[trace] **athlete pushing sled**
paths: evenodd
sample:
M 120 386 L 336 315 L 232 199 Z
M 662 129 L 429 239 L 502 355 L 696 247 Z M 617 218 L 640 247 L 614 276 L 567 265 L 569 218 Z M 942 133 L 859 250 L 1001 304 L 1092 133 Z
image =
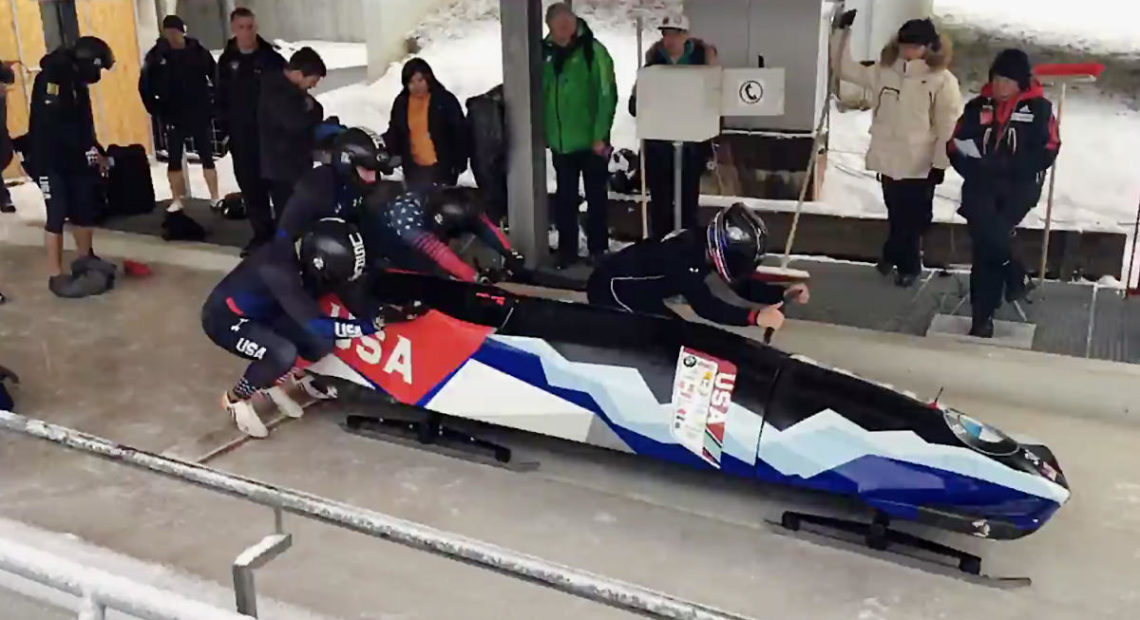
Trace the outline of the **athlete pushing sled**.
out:
M 315 400 L 328 400 L 336 394 L 313 380 L 310 375 L 294 367 L 298 357 L 314 363 L 333 351 L 335 340 L 373 334 L 381 329 L 388 319 L 409 318 L 403 310 L 377 309 L 373 318 L 341 319 L 323 315 L 316 300 L 323 294 L 337 291 L 362 277 L 367 261 L 364 241 L 355 226 L 339 218 L 322 218 L 304 233 L 296 245 L 269 244 L 258 249 L 224 278 L 212 291 L 202 309 L 203 330 L 216 345 L 251 362 L 239 382 L 223 395 L 223 405 L 243 434 L 258 438 L 268 437 L 268 430 L 254 409 L 253 398 L 261 392 L 285 415 L 296 418 L 303 416 L 303 407 L 289 396 L 290 388 L 298 388 Z

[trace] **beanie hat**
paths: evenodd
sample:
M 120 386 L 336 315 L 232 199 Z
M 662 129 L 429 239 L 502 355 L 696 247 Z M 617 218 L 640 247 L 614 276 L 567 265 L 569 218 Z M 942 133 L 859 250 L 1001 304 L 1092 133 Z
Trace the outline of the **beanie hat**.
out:
M 1032 71 L 1030 60 L 1026 52 L 1018 49 L 1005 49 L 997 55 L 989 71 L 989 80 L 992 81 L 995 75 L 1005 77 L 1017 81 L 1021 90 L 1026 91 L 1031 87 Z
M 898 31 L 898 43 L 905 44 L 924 45 L 933 47 L 937 47 L 940 39 L 934 24 L 930 19 L 912 19 L 903 24 Z

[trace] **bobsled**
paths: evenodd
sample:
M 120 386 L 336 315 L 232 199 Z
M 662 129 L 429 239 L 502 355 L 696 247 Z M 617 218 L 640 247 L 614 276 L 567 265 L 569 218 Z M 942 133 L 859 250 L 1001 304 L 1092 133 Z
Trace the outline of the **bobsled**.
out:
M 333 353 L 309 367 L 310 372 L 381 394 L 401 406 L 437 415 L 510 428 L 742 477 L 852 497 L 874 510 L 875 522 L 858 528 L 872 546 L 886 546 L 889 519 L 902 519 L 984 538 L 1015 539 L 1039 530 L 1070 497 L 1068 483 L 1054 454 L 1038 442 L 1019 441 L 970 415 L 708 324 L 622 312 L 583 304 L 514 294 L 496 286 L 471 284 L 411 273 L 378 273 L 374 290 L 387 303 L 422 302 L 429 310 L 410 321 L 391 324 L 378 334 L 338 342 Z M 782 523 L 793 530 L 808 521 L 851 531 L 850 522 L 785 512 Z M 961 570 L 977 574 L 979 558 L 923 541 L 922 548 L 959 558 Z M 332 295 L 321 300 L 324 311 L 335 317 L 349 314 Z

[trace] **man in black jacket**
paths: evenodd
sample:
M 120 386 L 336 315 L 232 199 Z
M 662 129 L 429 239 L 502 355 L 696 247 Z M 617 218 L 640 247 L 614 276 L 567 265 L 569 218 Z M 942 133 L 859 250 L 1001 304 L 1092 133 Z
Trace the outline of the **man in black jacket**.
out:
M 282 72 L 286 62 L 271 44 L 258 35 L 256 17 L 249 8 L 239 7 L 230 14 L 230 25 L 234 36 L 228 42 L 218 62 L 217 97 L 217 114 L 223 129 L 229 137 L 233 168 L 253 231 L 253 238 L 243 251 L 243 255 L 273 238 L 276 217 L 271 206 L 268 186 L 261 176 L 258 119 L 258 105 L 261 80 L 264 74 Z M 277 204 L 278 212 L 285 207 Z
M 48 257 L 49 289 L 58 296 L 75 298 L 104 292 L 115 269 L 113 265 L 95 257 L 92 248 L 93 229 L 98 209 L 95 197 L 99 174 L 106 174 L 109 166 L 97 141 L 91 109 L 89 85 L 99 81 L 102 70 L 109 70 L 114 65 L 114 56 L 107 43 L 97 37 L 83 36 L 72 46 L 63 46 L 40 59 L 41 70 L 34 81 L 30 112 L 28 141 L 29 147 L 24 167 L 37 180 L 46 202 L 45 243 Z M 62 234 L 65 221 L 71 221 L 79 258 L 72 266 L 73 274 L 64 274 L 62 263 Z
M 323 107 L 309 92 L 326 74 L 326 67 L 318 53 L 310 47 L 304 47 L 293 54 L 282 71 L 271 71 L 263 75 L 258 105 L 261 175 L 268 181 L 271 195 L 278 218 L 288 202 L 295 182 L 313 167 L 313 153 L 315 146 L 315 129 L 323 118 Z
M 1025 269 L 1012 254 L 1011 237 L 1016 226 L 1039 201 L 1046 172 L 1056 159 L 1060 146 L 1057 122 L 1042 87 L 1033 77 L 1029 58 L 1023 51 L 1010 49 L 1000 53 L 992 64 L 989 83 L 966 106 L 947 149 L 952 164 L 964 179 L 960 212 L 967 220 L 973 248 L 970 295 L 973 317 L 970 335 L 986 338 L 993 337 L 993 314 L 1000 305 L 1003 291 L 1010 302 L 1024 298 L 1029 284 Z
M 401 76 L 404 87 L 394 100 L 385 143 L 391 153 L 400 157 L 406 188 L 410 191 L 428 188 L 434 183 L 454 186 L 459 175 L 466 170 L 469 156 L 469 137 L 463 110 L 455 96 L 439 82 L 429 64 L 421 58 L 413 58 L 404 65 Z
M 184 145 L 187 137 L 192 137 L 200 160 L 212 203 L 216 205 L 220 201 L 217 176 L 213 159 L 213 130 L 212 123 L 216 70 L 216 65 L 212 54 L 194 38 L 186 36 L 184 21 L 176 15 L 167 15 L 162 22 L 163 33 L 146 55 L 140 73 L 138 88 L 144 104 L 149 114 L 157 119 L 166 136 L 168 160 L 168 176 L 173 199 L 170 210 L 179 210 L 187 191 L 187 182 L 182 167 Z

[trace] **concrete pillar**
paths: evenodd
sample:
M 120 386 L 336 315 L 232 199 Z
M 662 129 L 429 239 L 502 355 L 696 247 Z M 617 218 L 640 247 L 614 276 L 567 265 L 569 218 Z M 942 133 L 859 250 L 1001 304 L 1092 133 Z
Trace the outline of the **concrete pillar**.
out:
M 505 108 L 508 137 L 508 219 L 512 244 L 527 257 L 528 268 L 546 262 L 549 255 L 545 142 L 543 122 L 541 41 L 542 35 L 542 0 L 500 0 Z
M 135 0 L 136 33 L 140 57 L 140 61 L 154 44 L 155 40 L 160 36 L 160 18 L 157 13 L 155 0 Z

